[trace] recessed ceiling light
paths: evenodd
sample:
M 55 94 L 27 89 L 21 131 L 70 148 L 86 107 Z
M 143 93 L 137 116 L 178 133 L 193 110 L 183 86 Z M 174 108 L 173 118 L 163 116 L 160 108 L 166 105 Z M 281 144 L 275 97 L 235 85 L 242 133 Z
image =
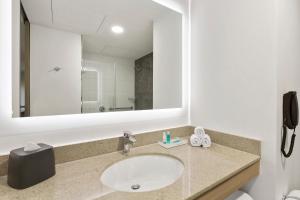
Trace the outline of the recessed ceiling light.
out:
M 124 28 L 121 26 L 115 25 L 117 26 L 112 26 L 111 30 L 112 30 L 113 33 L 118 34 L 122 34 L 124 32 Z

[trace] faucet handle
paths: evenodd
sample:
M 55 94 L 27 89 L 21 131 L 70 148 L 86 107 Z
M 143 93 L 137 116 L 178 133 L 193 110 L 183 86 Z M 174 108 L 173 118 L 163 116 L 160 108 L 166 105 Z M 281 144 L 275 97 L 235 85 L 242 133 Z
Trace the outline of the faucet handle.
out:
M 124 131 L 124 138 L 128 139 L 130 142 L 135 143 L 136 141 L 136 139 L 134 135 L 129 131 Z
M 126 138 L 130 138 L 132 136 L 132 132 L 128 131 L 123 131 L 124 133 L 124 137 Z

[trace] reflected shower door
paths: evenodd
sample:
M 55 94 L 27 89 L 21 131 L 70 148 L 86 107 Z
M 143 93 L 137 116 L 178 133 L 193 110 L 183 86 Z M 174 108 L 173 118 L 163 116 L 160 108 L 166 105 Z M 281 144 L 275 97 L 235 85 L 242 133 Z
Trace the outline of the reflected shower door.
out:
M 97 85 L 97 99 L 91 99 L 91 100 L 84 98 L 85 90 L 89 90 L 91 88 L 85 88 L 84 84 L 83 83 L 82 86 L 82 113 L 108 112 L 110 111 L 110 109 L 115 107 L 115 67 L 113 63 L 109 63 L 94 61 L 83 61 L 83 71 L 92 71 L 97 72 L 98 76 Z M 96 82 L 92 80 L 91 80 L 87 83 L 89 84 L 93 84 Z M 82 79 L 82 84 L 85 80 Z M 83 75 L 82 78 L 86 78 Z
M 126 64 L 122 63 L 124 64 L 115 64 L 116 74 L 116 94 L 115 92 L 116 100 L 115 98 L 116 105 L 115 110 L 118 111 L 124 111 L 135 110 L 135 72 L 134 65 Z

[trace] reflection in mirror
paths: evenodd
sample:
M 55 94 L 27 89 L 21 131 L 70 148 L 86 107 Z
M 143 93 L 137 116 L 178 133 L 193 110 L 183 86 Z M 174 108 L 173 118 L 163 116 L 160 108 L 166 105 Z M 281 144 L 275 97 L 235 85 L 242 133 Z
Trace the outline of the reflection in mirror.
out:
M 20 17 L 20 76 L 12 77 L 19 80 L 18 92 L 14 92 L 13 99 L 19 99 L 19 107 L 13 109 L 14 117 L 19 117 L 106 112 L 175 108 L 182 107 L 182 18 L 181 14 L 150 0 L 20 0 L 21 9 L 19 13 Z

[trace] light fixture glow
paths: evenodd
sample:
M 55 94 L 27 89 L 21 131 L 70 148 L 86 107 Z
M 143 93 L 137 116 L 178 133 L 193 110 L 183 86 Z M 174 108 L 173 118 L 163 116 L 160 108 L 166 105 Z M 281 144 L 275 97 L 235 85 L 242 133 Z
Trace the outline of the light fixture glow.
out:
M 124 32 L 124 28 L 121 26 L 115 25 L 117 26 L 112 26 L 111 30 L 112 30 L 113 33 L 118 34 L 122 34 Z

